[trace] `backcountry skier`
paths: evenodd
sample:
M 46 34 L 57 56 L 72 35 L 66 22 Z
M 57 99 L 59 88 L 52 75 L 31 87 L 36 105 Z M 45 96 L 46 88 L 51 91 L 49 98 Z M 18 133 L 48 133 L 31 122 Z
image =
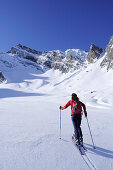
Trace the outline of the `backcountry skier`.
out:
M 61 105 L 60 108 L 62 110 L 63 110 L 70 106 L 71 106 L 71 117 L 74 129 L 74 135 L 73 135 L 75 139 L 76 144 L 79 145 L 79 144 L 83 145 L 83 136 L 82 131 L 80 126 L 81 126 L 82 110 L 82 106 L 84 111 L 85 117 L 87 117 L 87 113 L 85 104 L 81 102 L 77 96 L 77 94 L 73 93 L 72 92 L 72 96 L 71 101 L 70 99 L 66 105 L 62 107 Z

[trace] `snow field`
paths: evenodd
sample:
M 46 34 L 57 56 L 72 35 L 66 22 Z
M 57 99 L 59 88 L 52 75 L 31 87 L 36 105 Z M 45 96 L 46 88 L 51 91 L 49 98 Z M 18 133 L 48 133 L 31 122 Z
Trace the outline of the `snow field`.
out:
M 58 71 L 49 70 L 44 73 L 30 67 L 29 69 L 22 66 L 5 72 L 5 74 L 8 78 L 8 84 L 0 84 L 0 156 L 0 170 L 48 170 L 52 169 L 59 170 L 86 170 L 90 169 L 105 170 L 113 170 L 113 151 L 112 147 L 113 141 L 112 135 L 113 129 L 113 122 L 112 124 L 113 116 L 113 90 L 112 85 L 113 83 L 112 70 L 108 72 L 104 69 L 100 70 L 99 66 L 100 60 L 93 65 L 89 65 L 88 67 L 72 73 L 63 74 Z M 65 105 L 70 99 L 73 92 L 77 93 L 80 100 L 84 102 L 87 106 L 88 118 L 96 149 L 93 149 L 92 143 L 88 127 L 87 122 L 84 116 L 82 118 L 82 127 L 85 145 L 87 149 L 86 155 L 82 157 L 81 156 L 71 141 L 71 137 L 73 132 L 73 128 L 70 115 L 70 107 L 61 112 L 62 130 L 62 140 L 59 139 L 59 124 L 60 116 L 59 105 Z

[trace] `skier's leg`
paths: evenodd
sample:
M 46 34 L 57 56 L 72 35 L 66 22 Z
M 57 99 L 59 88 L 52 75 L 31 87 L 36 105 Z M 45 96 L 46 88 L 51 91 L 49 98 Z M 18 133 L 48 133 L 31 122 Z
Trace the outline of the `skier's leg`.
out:
M 83 141 L 83 136 L 81 128 L 81 115 L 78 115 L 78 120 L 77 118 L 78 122 L 78 128 L 79 138 L 82 143 Z
M 78 139 L 79 139 L 79 135 L 78 128 L 77 123 L 78 125 L 77 120 L 77 119 L 76 115 L 72 115 L 71 117 L 74 129 L 75 138 Z

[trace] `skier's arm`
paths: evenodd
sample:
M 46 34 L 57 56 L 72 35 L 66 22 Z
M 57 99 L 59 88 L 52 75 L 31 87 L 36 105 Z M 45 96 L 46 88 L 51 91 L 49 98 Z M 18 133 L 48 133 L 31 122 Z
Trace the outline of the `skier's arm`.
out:
M 65 106 L 61 106 L 61 110 L 63 110 L 70 106 L 71 105 L 69 100 L 68 102 Z
M 85 116 L 87 117 L 87 113 L 85 104 L 81 102 L 81 104 L 83 108 Z

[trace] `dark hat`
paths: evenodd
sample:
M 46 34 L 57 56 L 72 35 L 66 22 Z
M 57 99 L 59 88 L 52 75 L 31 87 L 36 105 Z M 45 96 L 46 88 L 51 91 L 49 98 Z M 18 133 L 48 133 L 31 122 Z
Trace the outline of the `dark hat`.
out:
M 72 94 L 72 100 L 77 101 L 75 100 L 79 101 L 78 100 L 77 94 L 73 93 Z
M 72 93 L 72 96 L 77 97 L 77 94 L 76 93 Z

